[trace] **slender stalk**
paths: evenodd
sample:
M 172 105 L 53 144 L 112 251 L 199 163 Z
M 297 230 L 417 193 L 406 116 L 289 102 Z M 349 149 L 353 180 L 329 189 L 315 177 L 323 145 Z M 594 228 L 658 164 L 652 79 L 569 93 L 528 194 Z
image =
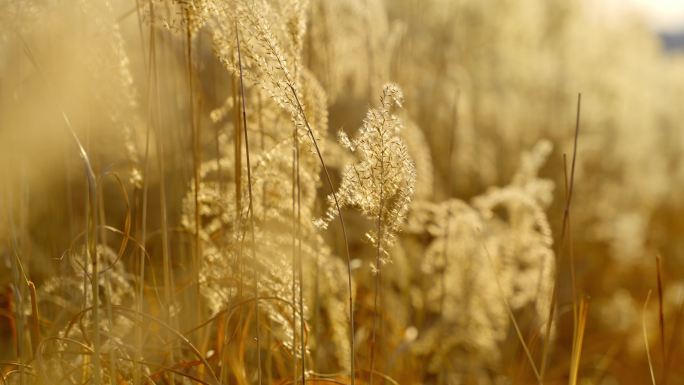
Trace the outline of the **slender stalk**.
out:
M 171 326 L 173 317 L 172 311 L 174 300 L 174 295 L 169 245 L 169 232 L 168 225 L 167 200 L 165 165 L 165 149 L 162 131 L 161 116 L 161 97 L 155 32 L 151 24 L 150 35 L 150 51 L 152 75 L 154 87 L 155 113 L 154 126 L 156 137 L 157 161 L 157 166 L 159 170 L 159 197 L 161 225 L 162 260 L 164 295 L 164 300 L 166 304 L 166 310 L 164 316 L 167 323 Z M 149 0 L 150 11 L 152 20 L 154 20 L 155 7 L 153 2 Z M 175 346 L 170 349 L 169 356 L 170 361 L 173 362 L 175 355 Z M 169 381 L 173 383 L 173 375 L 169 373 Z
M 297 128 L 295 124 L 293 129 L 292 168 L 292 241 L 292 304 L 296 303 L 296 284 L 297 242 L 299 234 L 297 230 L 298 219 L 297 214 L 297 206 L 298 174 L 297 164 L 299 155 L 298 150 L 298 145 Z M 296 323 L 297 317 L 297 310 L 294 306 L 292 309 L 292 328 L 293 332 L 292 341 L 292 345 L 293 351 L 296 351 L 297 343 Z M 293 353 L 293 384 L 297 385 L 297 355 Z
M 141 189 L 136 189 L 134 196 L 135 214 L 135 227 L 136 235 L 139 239 L 144 240 L 146 236 L 147 204 L 148 178 L 148 172 L 149 138 L 151 114 L 151 101 L 150 70 L 149 66 L 151 62 L 146 53 L 145 42 L 145 38 L 142 27 L 142 19 L 140 9 L 140 0 L 136 0 L 136 9 L 140 40 L 143 56 L 146 79 L 147 116 L 145 136 L 145 149 L 143 161 L 143 184 Z M 138 278 L 136 292 L 137 311 L 143 313 L 144 294 L 145 256 L 142 249 L 137 252 L 137 262 Z M 143 334 L 142 328 L 137 328 L 135 339 L 135 351 L 138 355 L 138 359 L 142 360 Z M 139 383 L 142 376 L 142 366 L 136 363 L 134 371 L 133 383 Z
M 238 98 L 239 88 L 237 76 L 232 76 L 231 81 L 231 88 L 233 104 L 233 139 L 234 181 L 235 207 L 234 230 L 233 239 L 236 245 L 235 250 L 236 254 L 237 276 L 237 297 L 241 299 L 244 298 L 244 294 L 243 251 L 241 239 L 243 239 L 242 230 L 242 153 L 241 112 L 241 106 Z M 230 359 L 227 346 L 231 334 L 226 331 L 222 343 L 222 363 L 220 373 L 221 383 L 228 383 L 229 367 L 228 369 Z M 236 324 L 236 330 L 241 330 L 243 323 L 243 313 L 240 312 Z
M 252 257 L 255 267 L 254 273 L 255 277 L 254 287 L 255 295 L 255 310 L 256 334 L 258 377 L 258 384 L 262 385 L 262 370 L 261 353 L 259 311 L 259 267 L 256 252 L 255 231 L 251 168 L 247 121 L 246 111 L 245 92 L 243 79 L 241 55 L 239 31 L 236 23 L 235 28 L 237 45 L 240 82 L 240 90 L 242 110 L 242 118 L 245 146 L 247 167 L 248 189 L 249 216 L 250 222 L 251 243 Z
M 651 290 L 648 291 L 647 297 L 643 306 L 642 313 L 642 330 L 647 358 L 652 385 L 656 385 L 655 375 L 654 371 L 653 364 L 650 352 L 650 348 L 646 324 L 646 314 L 648 305 L 651 295 Z
M 684 313 L 684 299 L 680 298 L 680 303 L 679 308 L 676 315 L 673 327 L 673 332 L 671 337 L 669 346 L 667 352 L 662 382 L 663 385 L 667 384 L 671 367 L 672 361 L 677 343 L 680 339 L 681 331 L 681 325 Z
M 303 299 L 304 282 L 303 279 L 303 272 L 301 228 L 301 192 L 300 165 L 299 144 L 298 140 L 295 140 L 296 164 L 297 203 L 297 209 L 296 236 L 298 245 L 297 250 L 297 255 L 299 275 L 299 304 L 300 326 L 301 361 L 302 384 L 306 384 L 306 352 L 304 308 Z
M 580 129 L 581 101 L 581 93 L 579 93 L 577 99 L 577 105 L 574 137 L 573 152 L 570 177 L 567 186 L 567 190 L 561 230 L 561 240 L 557 254 L 561 259 L 566 240 L 566 232 L 568 231 L 570 210 L 574 187 L 574 182 L 578 141 Z M 542 352 L 542 356 L 540 368 L 540 382 L 543 383 L 547 367 L 550 344 L 550 335 L 555 314 L 557 300 L 558 280 L 557 276 L 553 284 L 548 318 L 546 324 L 545 337 Z M 576 301 L 576 294 L 573 294 L 573 302 Z M 575 315 L 573 324 L 576 325 L 575 321 L 577 318 Z M 574 272 L 574 262 L 572 268 Z
M 28 353 L 29 347 L 25 345 L 25 316 L 23 310 L 24 306 L 23 301 L 23 288 L 22 277 L 26 280 L 25 274 L 19 252 L 19 248 L 13 215 L 13 199 L 10 188 L 7 191 L 7 218 L 9 219 L 10 239 L 11 252 L 14 258 L 10 258 L 11 264 L 12 286 L 11 290 L 12 296 L 10 309 L 13 309 L 15 314 L 10 318 L 15 344 L 15 353 L 19 364 L 18 368 L 20 384 L 23 385 L 26 383 L 25 368 L 22 364 L 29 358 Z
M 383 233 L 383 221 L 384 197 L 384 176 L 385 172 L 384 159 L 385 152 L 384 137 L 382 129 L 379 129 L 381 143 L 380 144 L 381 149 L 380 160 L 380 194 L 379 192 L 380 200 L 376 225 L 376 250 L 374 294 L 373 315 L 371 338 L 370 371 L 370 385 L 374 383 L 376 343 L 376 339 L 379 305 L 378 307 L 381 285 L 381 253 L 384 251 L 382 247 Z M 383 117 L 382 127 L 385 122 Z
M 301 116 L 307 129 L 307 132 L 312 141 L 316 153 L 323 168 L 327 183 L 331 191 L 342 230 L 345 247 L 345 251 L 347 262 L 348 283 L 350 326 L 350 346 L 351 350 L 350 357 L 350 374 L 351 385 L 355 385 L 355 345 L 354 338 L 355 334 L 354 329 L 354 314 L 352 290 L 351 253 L 350 255 L 348 237 L 337 195 L 333 186 L 331 177 L 324 160 L 316 139 L 314 135 L 296 91 L 293 85 L 290 82 L 288 85 L 293 95 Z
M 103 244 L 104 240 L 98 237 L 99 214 L 100 204 L 99 199 L 100 195 L 100 188 L 97 177 L 92 170 L 92 165 L 91 170 L 86 172 L 92 172 L 92 180 L 88 179 L 87 187 L 86 214 L 86 260 L 91 263 L 90 280 L 91 300 L 94 307 L 92 329 L 93 336 L 92 340 L 93 346 L 93 384 L 98 385 L 102 383 L 102 373 L 100 351 L 101 353 L 101 342 L 100 319 L 101 315 L 99 310 L 100 302 L 100 278 L 98 245 Z M 88 113 L 88 123 L 86 124 L 85 147 L 90 151 L 90 137 L 92 121 L 92 117 Z M 84 271 L 84 276 L 88 277 L 88 272 L 86 267 Z
M 242 204 L 242 141 L 241 139 L 242 135 L 240 131 L 241 125 L 240 119 L 241 111 L 241 107 L 238 101 L 238 79 L 233 77 L 233 102 L 235 114 L 234 115 L 234 154 L 235 174 L 234 178 L 236 202 L 236 232 L 235 239 L 240 239 L 242 231 L 242 220 L 241 216 Z M 238 269 L 238 296 L 243 297 L 243 271 L 242 248 L 238 247 L 237 259 Z
M 200 184 L 201 148 L 200 128 L 195 115 L 195 99 L 193 75 L 193 54 L 192 37 L 190 27 L 190 18 L 189 11 L 185 8 L 186 28 L 186 59 L 189 96 L 189 101 L 190 121 L 192 136 L 193 160 L 194 202 L 194 215 L 195 219 L 194 234 L 194 248 L 192 258 L 192 273 L 195 286 L 194 298 L 200 298 L 200 279 L 199 281 L 200 262 L 202 251 L 202 246 L 200 238 L 200 225 L 201 225 L 199 196 Z M 195 317 L 197 318 L 194 323 L 198 323 L 201 312 L 201 301 L 194 301 L 196 305 Z
M 103 280 L 103 286 L 105 293 L 104 298 L 104 302 L 107 319 L 107 323 L 110 331 L 114 329 L 113 321 L 112 304 L 111 302 L 112 294 L 110 275 L 107 270 L 102 270 Z M 100 197 L 98 209 L 99 211 L 98 215 L 101 233 L 100 236 L 100 242 L 105 248 L 108 244 L 106 234 L 106 221 L 103 183 L 98 183 L 98 188 Z M 109 377 L 111 385 L 116 385 L 116 364 L 117 360 L 116 353 L 116 349 L 110 349 L 108 353 L 108 362 L 110 374 Z M 126 214 L 130 217 L 130 211 Z M 126 196 L 125 200 L 127 203 L 128 199 Z M 124 248 L 120 253 L 123 253 Z M 115 263 L 113 260 L 111 263 Z
M 584 297 L 579 301 L 578 310 L 576 332 L 573 341 L 569 381 L 569 385 L 577 385 L 579 366 L 582 348 L 588 311 L 588 303 Z
M 31 305 L 30 330 L 32 351 L 35 353 L 37 348 L 40 343 L 41 338 L 40 325 L 39 321 L 40 317 L 39 314 L 37 297 L 35 284 L 31 281 L 27 281 L 27 286 L 29 290 L 29 297 Z
M 666 352 L 665 331 L 665 327 L 663 297 L 662 267 L 662 259 L 659 253 L 656 256 L 657 286 L 659 304 L 659 321 L 660 337 L 661 351 L 663 362 L 663 370 L 666 360 Z
M 509 303 L 502 285 L 492 257 L 486 244 L 482 240 L 480 230 L 476 230 L 485 253 L 490 267 L 495 274 L 495 282 L 500 296 L 504 304 L 510 320 L 514 327 L 517 336 L 521 344 L 526 356 L 533 371 L 538 384 L 543 385 L 543 380 L 525 340 L 516 318 Z
M 147 236 L 148 190 L 149 192 L 149 176 L 150 168 L 149 164 L 150 138 L 151 128 L 154 124 L 153 109 L 153 89 L 152 85 L 153 67 L 152 52 L 155 50 L 154 45 L 154 26 L 150 23 L 150 42 L 149 57 L 147 57 L 146 69 L 147 73 L 147 119 L 145 135 L 145 149 L 143 163 L 142 205 L 140 219 L 140 238 L 143 243 L 138 255 L 139 267 L 137 310 L 141 315 L 144 310 L 144 295 L 146 262 L 145 253 L 145 240 Z M 143 358 L 143 328 L 136 328 L 136 351 L 141 361 Z M 137 363 L 134 375 L 134 383 L 139 383 L 142 373 L 142 366 Z M 141 40 L 145 40 L 142 31 L 142 27 L 140 27 Z M 138 21 L 141 25 L 140 15 L 138 15 Z M 141 44 L 145 53 L 145 45 Z M 143 323 L 141 317 L 141 326 Z

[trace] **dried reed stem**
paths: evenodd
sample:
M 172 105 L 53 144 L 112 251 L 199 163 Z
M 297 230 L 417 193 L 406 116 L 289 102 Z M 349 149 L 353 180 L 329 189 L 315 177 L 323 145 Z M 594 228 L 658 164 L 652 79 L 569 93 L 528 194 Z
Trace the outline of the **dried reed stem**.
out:
M 652 291 L 649 290 L 647 297 L 643 306 L 642 313 L 642 330 L 647 358 L 652 385 L 656 385 L 655 375 L 654 370 L 653 364 L 650 352 L 650 348 L 646 324 L 646 316 L 648 304 L 651 296 Z
M 574 182 L 578 142 L 580 127 L 581 103 L 582 94 L 579 93 L 577 99 L 576 120 L 574 136 L 573 152 L 570 177 L 567 186 L 566 200 L 563 212 L 563 217 L 561 231 L 561 240 L 557 255 L 562 259 L 563 252 L 566 238 L 566 232 L 568 231 L 570 210 L 574 187 Z M 543 384 L 547 367 L 550 344 L 550 338 L 557 300 L 557 285 L 559 280 L 558 273 L 554 279 L 548 318 L 546 324 L 545 338 L 543 346 L 540 373 L 540 380 Z M 576 294 L 573 290 L 573 304 L 576 300 Z M 573 324 L 576 325 L 577 316 L 573 316 Z M 574 262 L 571 260 L 572 271 L 574 273 Z
M 316 153 L 323 168 L 327 183 L 332 193 L 342 230 L 345 247 L 345 251 L 347 262 L 348 283 L 350 322 L 350 346 L 351 350 L 350 357 L 350 375 L 351 385 L 355 385 L 355 358 L 354 327 L 354 310 L 353 306 L 352 289 L 351 256 L 350 254 L 348 237 L 338 199 L 326 164 L 324 160 L 316 139 L 314 135 L 296 91 L 292 84 L 288 84 L 291 91 L 294 96 L 296 103 L 304 122 L 315 149 Z
M 258 384 L 262 385 L 262 373 L 261 350 L 259 312 L 259 267 L 256 252 L 255 230 L 253 202 L 252 181 L 251 171 L 250 152 L 248 137 L 248 132 L 246 111 L 245 92 L 243 79 L 241 54 L 239 32 L 237 22 L 235 27 L 238 57 L 239 69 L 240 90 L 242 110 L 242 118 L 245 146 L 247 167 L 249 210 L 251 241 L 252 260 L 255 265 L 254 276 L 255 276 L 254 289 L 256 299 L 255 304 L 256 340 L 258 376 Z

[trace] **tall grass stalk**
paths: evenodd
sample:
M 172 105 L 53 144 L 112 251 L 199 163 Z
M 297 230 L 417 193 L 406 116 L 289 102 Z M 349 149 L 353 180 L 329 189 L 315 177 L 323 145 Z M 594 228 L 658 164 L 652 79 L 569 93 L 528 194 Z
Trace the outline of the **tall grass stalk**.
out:
M 582 95 L 580 92 L 577 97 L 577 102 L 571 170 L 569 180 L 566 176 L 566 190 L 560 237 L 560 243 L 556 255 L 562 258 L 566 242 L 567 234 L 569 230 L 570 210 L 573 195 L 577 152 L 580 127 L 581 105 Z M 548 317 L 546 323 L 545 337 L 542 350 L 542 355 L 540 369 L 540 381 L 544 382 L 545 375 L 548 363 L 548 358 L 551 340 L 551 333 L 554 320 L 557 301 L 557 287 L 559 279 L 559 274 L 556 274 L 553 285 Z M 577 291 L 574 272 L 574 261 L 571 255 L 570 264 L 571 268 L 573 291 L 573 328 L 577 328 L 578 318 L 575 311 L 577 307 L 576 303 L 577 299 Z M 558 260 L 557 265 L 562 265 Z M 567 170 L 566 166 L 563 170 Z
M 349 249 L 349 242 L 346 228 L 336 193 L 328 169 L 321 152 L 317 141 L 309 123 L 302 105 L 297 94 L 296 90 L 292 84 L 287 83 L 295 99 L 298 109 L 303 120 L 309 136 L 312 141 L 317 156 L 323 168 L 326 181 L 330 189 L 334 199 L 335 205 L 342 231 L 345 251 L 348 278 L 347 276 L 349 312 L 350 319 L 349 321 L 350 329 L 350 377 L 351 385 L 355 385 L 355 343 L 354 341 L 355 335 L 353 298 L 352 297 L 353 290 L 352 283 L 351 260 L 351 255 Z
M 252 181 L 250 151 L 248 136 L 248 127 L 246 109 L 245 92 L 242 69 L 242 59 L 240 45 L 240 37 L 238 27 L 236 23 L 235 28 L 239 69 L 240 91 L 240 95 L 242 110 L 242 125 L 245 145 L 248 187 L 250 233 L 251 237 L 252 262 L 255 266 L 254 273 L 255 312 L 256 334 L 257 366 L 258 385 L 262 385 L 262 370 L 261 349 L 260 330 L 259 289 L 260 271 L 259 262 L 257 258 L 256 248 L 254 214 L 253 202 Z
M 306 385 L 306 349 L 305 328 L 304 305 L 303 295 L 304 287 L 304 279 L 302 253 L 301 214 L 301 186 L 300 163 L 300 153 L 298 137 L 295 141 L 296 167 L 297 201 L 296 227 L 297 239 L 297 254 L 299 290 L 299 297 L 300 337 L 300 344 L 302 384 Z M 296 330 L 293 330 L 293 334 L 295 334 Z
M 576 328 L 573 338 L 573 342 L 571 354 L 571 361 L 568 385 L 576 385 L 578 381 L 579 366 L 581 357 L 588 312 L 588 301 L 583 297 L 579 302 L 578 309 L 576 310 L 577 314 Z
M 142 243 L 137 256 L 139 265 L 138 276 L 137 309 L 141 315 L 145 309 L 145 285 L 146 263 L 146 250 L 148 205 L 150 178 L 150 164 L 149 160 L 150 154 L 150 136 L 154 122 L 154 98 L 156 86 L 156 74 L 153 68 L 154 63 L 152 56 L 155 49 L 154 44 L 154 26 L 150 23 L 149 32 L 149 54 L 146 55 L 147 50 L 145 44 L 140 13 L 138 5 L 138 15 L 139 31 L 141 43 L 145 60 L 147 112 L 146 118 L 143 163 L 143 181 L 142 190 L 138 192 L 141 194 L 140 220 L 138 224 L 139 230 L 139 238 Z M 144 358 L 143 350 L 144 338 L 144 328 L 140 327 L 136 329 L 136 350 L 139 361 Z M 134 382 L 139 382 L 142 375 L 142 365 L 136 364 L 134 375 Z M 143 318 L 138 321 L 143 325 Z
M 186 20 L 185 36 L 186 44 L 186 59 L 188 90 L 189 104 L 189 116 L 192 138 L 193 168 L 194 194 L 194 214 L 195 218 L 194 239 L 194 247 L 191 258 L 192 270 L 192 279 L 194 283 L 194 298 L 200 298 L 200 262 L 202 254 L 202 245 L 200 237 L 200 228 L 201 224 L 199 194 L 200 188 L 201 144 L 201 133 L 199 124 L 196 114 L 195 92 L 193 68 L 193 40 L 190 28 L 190 14 L 186 8 L 184 16 Z M 193 324 L 199 323 L 201 315 L 201 301 L 195 301 L 195 306 Z
M 517 337 L 524 351 L 526 357 L 535 376 L 536 382 L 540 385 L 544 384 L 543 379 L 530 350 L 523 335 L 520 327 L 502 286 L 501 281 L 492 256 L 482 238 L 481 231 L 477 229 L 477 233 L 479 236 L 479 241 L 485 252 L 490 269 L 494 272 L 495 282 L 498 293 L 505 307 L 506 312 L 514 328 Z
M 162 122 L 161 99 L 159 75 L 159 66 L 157 52 L 157 43 L 155 37 L 156 32 L 151 24 L 150 35 L 150 50 L 152 74 L 154 94 L 154 107 L 155 113 L 154 126 L 156 137 L 157 165 L 159 172 L 159 205 L 161 224 L 161 239 L 164 301 L 167 305 L 164 314 L 164 318 L 167 324 L 173 325 L 174 316 L 173 312 L 175 308 L 174 304 L 175 294 L 172 272 L 169 243 L 169 234 L 167 204 L 165 152 L 164 139 L 165 135 L 162 131 Z M 169 351 L 169 360 L 175 363 L 176 351 L 176 347 L 174 343 Z M 154 1 L 148 0 L 150 9 L 151 18 L 154 20 L 155 11 Z M 173 382 L 173 374 L 168 374 L 169 381 Z
M 26 279 L 23 266 L 20 255 L 17 231 L 13 216 L 13 194 L 8 189 L 6 199 L 7 205 L 6 210 L 10 232 L 10 243 L 12 256 L 11 260 L 12 290 L 12 302 L 14 313 L 10 326 L 11 326 L 13 333 L 15 348 L 15 352 L 17 359 L 17 369 L 19 373 L 19 380 L 21 385 L 26 383 L 25 367 L 24 364 L 29 358 L 29 347 L 25 342 L 26 319 L 22 310 L 24 305 L 23 301 L 24 283 Z
M 665 320 L 663 298 L 663 290 L 662 267 L 662 258 L 660 254 L 656 254 L 656 274 L 657 282 L 658 304 L 659 325 L 660 339 L 661 350 L 662 364 L 662 369 L 664 370 L 667 358 L 666 353 L 666 347 L 665 336 L 666 332 L 665 327 Z
M 385 158 L 385 153 L 384 136 L 381 132 L 380 177 L 381 179 L 379 184 L 380 192 L 379 191 L 380 200 L 378 214 L 376 221 L 377 243 L 376 247 L 375 266 L 374 294 L 373 307 L 373 316 L 370 345 L 371 343 L 370 362 L 370 377 L 369 381 L 370 385 L 374 383 L 375 364 L 377 323 L 379 316 L 379 306 L 381 286 L 382 282 L 381 277 L 382 267 L 381 269 L 382 262 L 381 258 L 384 251 L 382 246 L 383 240 L 383 213 L 385 201 L 384 192 Z M 383 121 L 380 131 L 384 125 L 384 118 Z
M 295 124 L 292 133 L 292 171 L 291 180 L 292 188 L 291 192 L 292 230 L 291 228 L 292 236 L 291 265 L 292 283 L 291 288 L 292 292 L 292 296 L 291 300 L 293 304 L 296 303 L 297 297 L 296 283 L 297 283 L 296 267 L 297 261 L 297 244 L 300 235 L 298 231 L 298 218 L 297 214 L 298 210 L 297 200 L 298 192 L 298 171 L 297 167 L 299 155 L 298 150 L 298 143 L 297 128 Z M 293 306 L 292 311 L 291 327 L 293 331 L 292 336 L 292 347 L 296 351 L 297 341 L 296 325 L 297 315 L 297 309 Z M 292 354 L 292 363 L 293 383 L 297 385 L 297 354 Z

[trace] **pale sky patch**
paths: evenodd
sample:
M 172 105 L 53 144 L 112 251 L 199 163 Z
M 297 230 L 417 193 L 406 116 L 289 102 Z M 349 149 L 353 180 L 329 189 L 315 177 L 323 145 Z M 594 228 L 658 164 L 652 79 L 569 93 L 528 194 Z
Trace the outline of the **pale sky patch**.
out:
M 635 12 L 641 14 L 651 27 L 660 32 L 667 32 L 678 31 L 684 29 L 684 0 L 602 0 L 598 1 L 590 1 L 590 3 L 599 5 L 601 13 L 610 13 L 603 16 L 618 17 L 626 13 Z

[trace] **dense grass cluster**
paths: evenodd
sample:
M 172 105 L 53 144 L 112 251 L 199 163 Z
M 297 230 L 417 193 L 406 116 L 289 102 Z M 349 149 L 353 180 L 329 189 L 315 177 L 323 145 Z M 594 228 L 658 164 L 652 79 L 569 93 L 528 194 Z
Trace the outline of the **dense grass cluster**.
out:
M 539 0 L 25 0 L 0 0 L 0 384 L 397 384 L 675 384 L 683 378 L 681 324 L 684 318 L 683 200 L 678 192 L 684 187 L 682 112 L 677 103 L 684 95 L 684 68 L 678 56 L 663 52 L 656 37 L 636 18 L 598 20 L 589 1 Z

